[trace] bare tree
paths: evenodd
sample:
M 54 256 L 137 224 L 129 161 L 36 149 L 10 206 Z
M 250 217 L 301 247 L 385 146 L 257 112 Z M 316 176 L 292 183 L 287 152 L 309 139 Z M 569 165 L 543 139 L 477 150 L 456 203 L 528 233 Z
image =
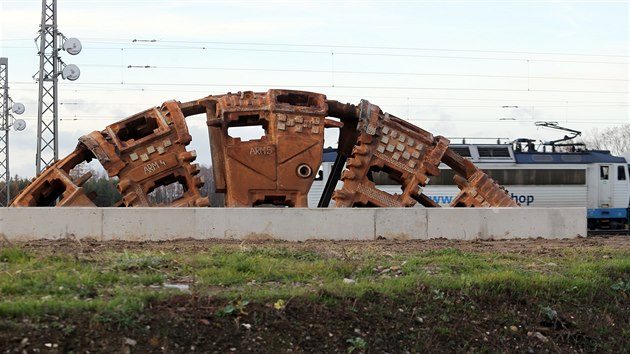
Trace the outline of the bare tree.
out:
M 199 189 L 201 196 L 209 197 L 210 201 L 210 206 L 216 207 L 220 207 L 224 206 L 224 195 L 221 193 L 214 193 L 214 182 L 212 166 L 200 165 L 200 171 L 199 175 L 204 179 L 204 185 Z M 156 204 L 167 204 L 181 197 L 184 192 L 184 186 L 177 181 L 173 181 L 173 183 L 159 187 L 152 191 L 148 196 L 151 201 Z
M 200 175 L 204 177 L 205 183 L 200 189 L 201 195 L 209 197 L 210 201 L 210 205 L 213 207 L 224 207 L 224 193 L 216 193 L 214 190 L 214 179 L 212 166 L 200 165 Z
M 605 150 L 610 150 L 613 155 L 618 155 L 630 151 L 630 124 L 607 128 L 600 130 L 596 128 L 588 132 L 586 132 L 582 140 L 588 149 Z

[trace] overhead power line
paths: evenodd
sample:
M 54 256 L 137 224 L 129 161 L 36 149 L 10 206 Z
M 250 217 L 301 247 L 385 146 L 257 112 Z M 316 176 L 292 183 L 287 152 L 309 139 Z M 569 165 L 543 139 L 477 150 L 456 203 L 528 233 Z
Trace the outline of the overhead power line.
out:
M 490 123 L 494 124 L 525 123 L 533 123 L 533 120 L 523 119 L 505 120 L 503 121 L 498 118 L 478 117 L 468 117 L 464 118 L 460 117 L 450 119 L 421 117 L 410 115 L 411 116 L 399 117 L 410 121 L 431 122 L 450 122 L 473 123 Z M 70 122 L 93 121 L 109 121 L 114 122 L 128 117 L 124 116 L 101 115 L 67 115 L 59 119 L 62 121 Z M 586 124 L 595 123 L 620 125 L 623 124 L 630 124 L 630 122 L 621 120 L 607 119 L 603 120 L 596 117 L 589 117 L 591 118 L 579 119 L 555 118 L 549 118 L 549 120 L 568 122 L 572 124 Z M 28 121 L 36 120 L 37 118 L 32 116 L 23 118 Z
M 520 104 L 520 108 L 577 108 L 600 107 L 630 107 L 629 103 L 604 103 L 585 103 L 581 101 L 576 102 L 564 101 L 555 101 L 558 102 L 566 102 L 561 104 L 532 104 L 524 103 Z M 102 101 L 90 101 L 80 102 L 59 102 L 59 106 L 95 106 L 93 105 L 104 106 L 119 107 L 123 106 L 140 107 L 149 107 L 157 105 L 161 102 L 156 101 L 146 102 Z M 501 104 L 480 104 L 476 105 L 472 104 L 451 104 L 429 103 L 424 104 L 406 103 L 399 103 L 395 104 L 385 104 L 389 107 L 433 107 L 456 108 L 502 108 Z M 418 98 L 397 97 L 399 101 L 412 100 L 421 100 Z M 35 101 L 22 100 L 26 104 L 35 104 Z M 439 99 L 442 100 L 463 100 L 455 98 L 456 99 Z M 514 105 L 515 109 L 518 109 L 519 105 Z M 493 100 L 498 102 L 506 100 Z M 335 96 L 336 99 L 342 96 Z M 422 98 L 426 100 L 428 98 Z
M 464 101 L 497 102 L 496 106 L 502 106 L 507 100 L 511 104 L 523 107 L 532 106 L 532 102 L 546 102 L 559 103 L 563 106 L 575 103 L 614 106 L 628 106 L 628 101 L 590 101 L 571 99 L 543 99 L 521 98 L 495 98 L 463 97 L 443 97 L 425 96 L 421 97 L 413 96 L 397 96 L 375 95 L 357 95 L 335 94 L 333 98 L 338 99 L 357 100 L 361 98 L 367 98 L 381 101 L 390 100 L 400 100 L 415 101 L 420 100 L 427 101 Z M 132 90 L 123 88 L 119 89 L 115 89 L 110 86 L 101 86 L 95 85 L 93 86 L 83 86 L 82 90 L 87 88 L 96 91 L 107 91 L 126 92 Z M 198 93 L 200 98 L 201 96 L 212 94 L 206 90 L 183 90 L 179 89 L 177 93 Z M 151 90 L 143 89 L 134 91 L 166 92 L 173 93 L 173 90 Z M 145 106 L 155 105 L 159 102 L 151 101 L 152 102 L 141 104 Z M 27 89 L 14 88 L 14 91 L 24 91 L 31 92 Z M 84 91 L 77 90 L 74 84 L 72 90 L 76 93 Z M 100 103 L 90 101 L 90 103 L 95 104 Z M 103 102 L 107 104 L 112 102 Z M 63 84 L 59 86 L 67 86 Z
M 384 75 L 419 76 L 434 76 L 457 77 L 494 78 L 536 79 L 563 80 L 598 81 L 611 81 L 628 82 L 628 79 L 600 78 L 574 77 L 535 76 L 517 75 L 468 74 L 444 73 L 399 72 L 393 71 L 363 71 L 341 70 L 294 69 L 255 68 L 233 67 L 205 67 L 183 66 L 167 66 L 145 65 L 123 65 L 101 64 L 82 64 L 82 66 L 89 67 L 117 68 L 136 69 L 158 69 L 181 70 L 197 70 L 220 71 L 240 71 L 263 72 L 283 72 L 306 73 L 325 73 L 346 74 L 369 75 Z
M 298 43 L 264 42 L 215 41 L 172 40 L 112 38 L 87 38 L 95 42 L 108 43 L 151 42 L 149 43 L 172 43 L 195 44 L 222 45 L 271 46 L 297 47 L 310 48 L 331 48 L 381 50 L 431 51 L 434 52 L 461 52 L 509 54 L 545 55 L 564 56 L 579 56 L 628 58 L 628 55 L 604 54 L 565 52 L 522 51 L 508 50 L 463 49 L 443 48 L 414 47 L 410 46 L 374 46 L 344 45 L 320 43 L 312 43 L 302 44 Z
M 486 53 L 517 54 L 546 55 L 577 56 L 613 57 L 624 58 L 628 58 L 628 55 L 595 54 L 577 53 L 555 52 L 518 51 L 500 50 L 463 49 L 436 48 L 408 47 L 371 46 L 344 45 L 324 44 L 304 44 L 282 43 L 265 43 L 243 42 L 233 42 L 211 41 L 198 42 L 192 41 L 177 41 L 161 40 L 158 42 L 171 43 L 197 43 L 212 44 L 235 45 L 248 45 L 271 46 L 306 47 L 335 48 L 382 50 L 396 50 L 419 51 L 450 52 L 463 52 Z
M 132 43 L 127 46 L 118 46 L 117 43 L 107 42 L 93 42 L 91 43 L 110 44 L 116 44 L 116 46 L 108 47 L 90 47 L 90 50 L 170 50 L 174 49 L 181 50 L 200 50 L 257 52 L 296 54 L 342 55 L 353 56 L 386 57 L 400 57 L 423 58 L 448 59 L 475 60 L 509 61 L 528 62 L 578 63 L 593 64 L 624 65 L 628 65 L 627 61 L 622 62 L 618 61 L 579 60 L 557 59 L 526 58 L 520 57 L 492 57 L 443 55 L 425 54 L 391 53 L 338 51 L 282 49 L 247 48 L 225 47 L 208 46 L 202 45 L 197 46 L 191 45 L 174 45 L 172 44 L 162 45 L 157 42 L 140 42 Z M 3 48 L 26 49 L 31 49 L 31 46 L 6 46 Z
M 153 43 L 149 44 L 141 43 L 136 46 L 113 48 L 90 48 L 93 49 L 122 49 L 129 50 L 152 49 L 156 50 L 175 49 L 206 50 L 233 51 L 258 52 L 287 53 L 334 55 L 361 56 L 404 57 L 426 58 L 449 59 L 482 60 L 533 62 L 579 63 L 609 64 L 614 65 L 627 65 L 628 62 L 594 61 L 592 60 L 571 60 L 549 59 L 523 58 L 510 58 L 488 57 L 441 55 L 415 54 L 391 53 L 379 53 L 367 52 L 363 53 L 357 52 L 329 51 L 301 50 L 273 49 L 245 48 L 231 48 L 203 46 L 171 45 L 161 45 Z
M 570 93 L 591 93 L 614 94 L 628 94 L 628 91 L 613 91 L 591 90 L 563 90 L 541 89 L 513 88 L 474 88 L 452 87 L 432 87 L 410 86 L 365 86 L 343 85 L 298 85 L 276 84 L 256 84 L 234 83 L 173 83 L 171 82 L 165 83 L 119 82 L 81 82 L 73 85 L 91 85 L 126 86 L 179 86 L 188 87 L 192 86 L 197 87 L 240 87 L 244 88 L 253 87 L 275 87 L 294 88 L 321 89 L 325 88 L 348 89 L 367 89 L 390 90 L 424 90 L 447 91 L 489 91 L 512 92 L 547 92 Z M 22 85 L 26 82 L 18 82 Z

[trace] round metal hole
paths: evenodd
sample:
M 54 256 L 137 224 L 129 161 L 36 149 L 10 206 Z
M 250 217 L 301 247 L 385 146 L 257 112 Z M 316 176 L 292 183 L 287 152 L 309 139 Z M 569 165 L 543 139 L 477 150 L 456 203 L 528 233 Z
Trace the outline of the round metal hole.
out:
M 298 176 L 302 177 L 303 178 L 307 178 L 311 176 L 312 175 L 312 171 L 311 167 L 306 164 L 302 164 L 298 166 L 297 171 Z

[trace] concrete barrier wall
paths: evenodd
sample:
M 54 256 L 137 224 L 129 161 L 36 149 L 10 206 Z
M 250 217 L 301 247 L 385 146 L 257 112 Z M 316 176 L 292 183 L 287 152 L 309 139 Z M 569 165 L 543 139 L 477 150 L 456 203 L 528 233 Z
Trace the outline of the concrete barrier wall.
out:
M 548 238 L 572 238 L 586 235 L 586 208 L 546 208 L 432 209 L 416 208 L 394 209 L 300 209 L 278 208 L 235 209 L 221 208 L 0 208 L 0 237 L 9 240 L 61 239 L 68 238 L 106 240 L 130 240 L 135 241 L 189 238 L 202 239 L 241 239 L 245 240 L 278 239 L 292 241 L 302 241 L 310 239 L 349 240 L 400 239 L 427 239 L 436 238 L 459 239 L 503 239 L 539 237 Z

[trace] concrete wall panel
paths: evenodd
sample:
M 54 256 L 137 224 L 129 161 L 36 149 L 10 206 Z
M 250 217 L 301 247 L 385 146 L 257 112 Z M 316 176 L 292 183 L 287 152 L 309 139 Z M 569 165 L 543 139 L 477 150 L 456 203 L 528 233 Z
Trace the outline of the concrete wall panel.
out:
M 505 208 L 471 209 L 451 208 L 453 209 L 428 209 L 428 232 L 429 238 L 441 238 L 466 240 L 479 239 L 499 239 L 532 238 L 540 237 L 552 239 L 567 238 L 574 238 L 580 236 L 586 236 L 586 208 Z
M 422 208 L 381 208 L 375 210 L 376 214 L 375 221 L 375 236 L 377 239 L 380 237 L 387 239 L 405 240 L 414 239 L 428 239 L 428 227 L 427 223 L 428 209 Z
M 35 208 L 0 208 L 0 235 L 5 235 L 6 239 L 25 240 L 45 239 L 84 238 L 89 237 L 98 239 L 102 235 L 103 219 L 103 210 L 98 208 L 62 208 L 37 207 Z
M 469 240 L 474 239 L 549 238 L 571 238 L 586 235 L 586 208 L 537 208 L 435 209 L 416 208 L 400 209 L 350 209 L 236 208 L 232 209 L 220 208 L 0 208 L 0 238 L 19 240 L 73 238 L 93 238 L 99 240 L 164 240 L 186 238 L 206 239 L 210 238 L 251 240 L 274 239 L 301 241 L 312 239 L 347 240 L 372 240 L 382 237 L 389 239 L 420 239 L 441 238 Z
M 195 210 L 196 218 L 196 227 L 195 234 L 202 238 L 237 239 L 250 239 L 254 240 L 267 239 L 279 239 L 291 241 L 302 241 L 310 239 L 349 240 L 374 240 L 374 209 L 321 209 L 257 208 L 253 209 L 243 208 L 234 209 L 220 208 L 204 208 Z
M 193 237 L 195 218 L 194 213 L 195 209 L 175 208 L 103 208 L 103 225 L 102 240 L 129 240 L 133 241 L 154 240 L 166 240 Z

